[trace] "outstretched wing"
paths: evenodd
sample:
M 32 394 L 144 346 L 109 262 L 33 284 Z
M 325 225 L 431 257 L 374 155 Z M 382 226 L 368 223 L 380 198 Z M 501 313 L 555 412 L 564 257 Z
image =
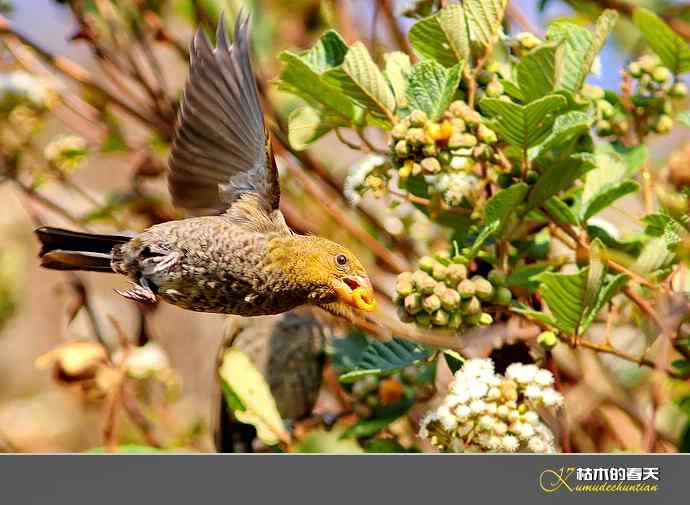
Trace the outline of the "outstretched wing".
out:
M 276 168 L 257 93 L 256 83 L 250 60 L 249 18 L 240 14 L 236 20 L 233 44 L 229 47 L 222 15 L 217 29 L 216 48 L 212 49 L 206 35 L 199 29 L 194 38 L 191 48 L 189 77 L 180 109 L 174 142 L 169 161 L 168 185 L 175 205 L 183 208 L 216 212 L 225 210 L 244 193 L 250 192 L 258 195 L 261 204 L 269 213 L 278 207 L 280 194 Z

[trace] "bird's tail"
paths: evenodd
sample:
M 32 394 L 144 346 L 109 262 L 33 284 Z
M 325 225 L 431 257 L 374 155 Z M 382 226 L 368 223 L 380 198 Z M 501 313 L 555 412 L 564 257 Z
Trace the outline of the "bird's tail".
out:
M 39 227 L 35 232 L 42 245 L 39 255 L 42 267 L 59 270 L 76 270 L 112 272 L 111 263 L 113 246 L 128 242 L 131 237 L 116 235 L 105 235 L 85 233 L 50 227 Z

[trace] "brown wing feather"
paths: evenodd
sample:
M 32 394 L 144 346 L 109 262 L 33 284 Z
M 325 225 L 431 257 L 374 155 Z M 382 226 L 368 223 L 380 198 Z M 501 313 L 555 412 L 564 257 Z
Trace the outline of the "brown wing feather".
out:
M 169 161 L 170 168 L 168 183 L 175 205 L 185 208 L 215 212 L 225 210 L 244 193 L 252 192 L 258 195 L 262 206 L 269 212 L 277 208 L 279 203 L 279 186 L 269 139 L 267 135 L 250 58 L 249 18 L 240 14 L 236 20 L 233 45 L 229 47 L 223 17 L 219 22 L 214 50 L 201 28 L 197 32 L 191 45 L 190 58 L 190 74 L 180 109 L 174 142 Z

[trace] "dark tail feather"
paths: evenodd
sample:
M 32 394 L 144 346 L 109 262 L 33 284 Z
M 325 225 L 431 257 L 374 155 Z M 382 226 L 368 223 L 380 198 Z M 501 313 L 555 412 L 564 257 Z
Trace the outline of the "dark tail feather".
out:
M 103 235 L 84 233 L 49 227 L 42 227 L 34 230 L 42 245 L 39 255 L 42 264 L 45 268 L 61 270 L 79 270 L 111 272 L 112 250 L 114 246 L 128 242 L 131 237 L 115 235 Z

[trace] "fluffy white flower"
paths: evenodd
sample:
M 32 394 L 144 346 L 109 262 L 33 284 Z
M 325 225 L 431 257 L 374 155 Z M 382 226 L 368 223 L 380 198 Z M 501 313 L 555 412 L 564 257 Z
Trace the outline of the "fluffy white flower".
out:
M 510 409 L 505 405 L 499 405 L 496 412 L 499 417 L 503 418 L 507 418 L 510 412 Z
M 497 411 L 497 406 L 496 404 L 492 402 L 488 402 L 485 406 L 485 412 L 490 415 L 495 416 Z
M 534 382 L 538 385 L 544 387 L 550 386 L 553 384 L 554 380 L 552 373 L 548 370 L 544 369 L 539 369 L 536 373 L 534 377 Z
M 520 439 L 527 440 L 534 436 L 535 434 L 534 428 L 530 424 L 524 423 L 516 423 L 512 428 L 512 429 Z
M 450 431 L 454 430 L 457 426 L 458 420 L 456 416 L 452 414 L 450 408 L 446 405 L 441 405 L 437 410 L 438 419 L 442 425 L 445 430 Z
M 482 399 L 487 393 L 489 388 L 485 383 L 476 381 L 474 381 L 469 384 L 468 390 L 470 397 L 474 400 Z
M 506 423 L 502 421 L 498 421 L 494 423 L 493 427 L 493 431 L 496 435 L 501 436 L 505 435 L 508 431 L 508 427 Z
M 549 388 L 542 391 L 542 401 L 545 406 L 550 407 L 555 406 L 559 406 L 563 404 L 563 396 L 552 388 Z
M 469 407 L 472 413 L 476 415 L 477 414 L 481 414 L 484 410 L 486 405 L 484 401 L 482 400 L 475 400 L 470 403 Z
M 479 184 L 479 179 L 472 174 L 464 172 L 459 172 L 442 176 L 442 180 L 439 180 L 438 188 L 446 187 L 443 193 L 443 198 L 448 205 L 452 207 L 460 205 L 464 197 L 470 198 L 474 190 Z
M 343 188 L 343 192 L 351 205 L 356 206 L 361 200 L 361 192 L 367 177 L 378 167 L 386 163 L 386 159 L 379 155 L 371 155 L 359 160 L 354 166 L 350 173 L 345 180 Z
M 540 423 L 539 418 L 539 417 L 537 413 L 533 411 L 527 411 L 523 416 L 523 420 L 527 423 L 532 425 L 535 426 Z
M 539 438 L 535 437 L 530 439 L 527 446 L 530 452 L 537 453 L 542 453 L 546 451 L 546 444 Z
M 497 436 L 490 436 L 487 441 L 486 446 L 487 449 L 491 451 L 499 451 L 502 445 L 502 439 Z
M 519 441 L 516 436 L 510 435 L 505 435 L 501 440 L 501 444 L 503 449 L 507 452 L 516 452 L 519 447 Z
M 524 393 L 525 397 L 533 400 L 537 400 L 542 397 L 542 388 L 541 388 L 535 384 L 530 384 L 525 388 Z
M 487 399 L 491 401 L 495 401 L 499 399 L 501 396 L 501 392 L 499 388 L 494 386 L 495 387 L 490 387 L 487 393 Z
M 477 378 L 490 376 L 494 374 L 494 367 L 493 362 L 489 359 L 471 359 L 466 361 L 463 367 L 456 372 L 456 376 L 475 377 Z
M 454 401 L 457 401 L 458 404 L 467 404 L 470 400 L 470 396 L 469 392 L 465 383 L 456 382 L 451 389 L 451 391 L 454 397 Z
M 472 416 L 472 411 L 469 406 L 465 405 L 460 405 L 455 409 L 455 413 L 459 421 L 465 421 L 470 418 L 471 414 Z
M 479 427 L 484 430 L 491 430 L 495 423 L 496 422 L 494 417 L 489 415 L 484 415 L 480 417 L 479 422 Z

